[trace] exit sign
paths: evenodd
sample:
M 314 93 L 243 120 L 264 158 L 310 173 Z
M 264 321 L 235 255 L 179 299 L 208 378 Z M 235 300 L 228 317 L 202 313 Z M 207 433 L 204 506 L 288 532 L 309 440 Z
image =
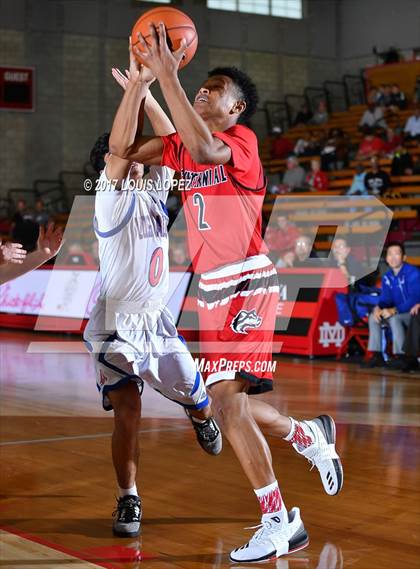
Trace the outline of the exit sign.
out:
M 11 110 L 34 111 L 34 93 L 35 71 L 33 67 L 22 67 L 0 66 L 0 110 Z

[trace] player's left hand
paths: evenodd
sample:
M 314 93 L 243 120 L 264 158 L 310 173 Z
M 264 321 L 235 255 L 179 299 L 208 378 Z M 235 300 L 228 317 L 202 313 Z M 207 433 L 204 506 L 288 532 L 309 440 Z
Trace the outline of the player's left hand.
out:
M 63 243 L 63 236 L 61 228 L 56 228 L 52 222 L 48 224 L 46 231 L 43 226 L 40 226 L 39 235 L 37 245 L 37 250 L 42 253 L 49 258 L 54 257 L 59 251 Z
M 176 75 L 181 61 L 183 58 L 187 46 L 185 40 L 183 39 L 179 48 L 175 51 L 171 52 L 168 46 L 165 25 L 161 21 L 156 31 L 154 24 L 150 24 L 151 43 L 149 45 L 140 32 L 138 35 L 140 49 L 136 46 L 133 47 L 134 52 L 143 59 L 145 64 L 156 78 L 160 81 L 165 77 Z

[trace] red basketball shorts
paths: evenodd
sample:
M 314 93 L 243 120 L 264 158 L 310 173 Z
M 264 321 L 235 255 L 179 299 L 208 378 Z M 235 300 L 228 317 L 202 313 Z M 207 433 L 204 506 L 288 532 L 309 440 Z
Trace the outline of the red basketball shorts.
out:
M 242 262 L 220 268 L 214 271 L 202 275 L 198 290 L 198 309 L 200 333 L 200 353 L 199 368 L 208 386 L 223 380 L 235 380 L 236 374 L 249 381 L 248 393 L 261 393 L 272 389 L 272 380 L 275 363 L 272 359 L 273 338 L 279 294 L 277 271 L 267 256 L 257 255 Z

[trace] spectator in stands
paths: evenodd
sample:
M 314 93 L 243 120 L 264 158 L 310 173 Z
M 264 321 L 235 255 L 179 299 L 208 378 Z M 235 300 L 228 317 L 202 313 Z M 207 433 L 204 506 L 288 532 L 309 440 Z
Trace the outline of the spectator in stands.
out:
M 375 104 L 369 103 L 367 108 L 361 118 L 359 124 L 359 129 L 363 130 L 367 127 L 373 129 L 377 127 L 384 128 L 387 126 L 384 117 L 384 113 L 383 109 L 379 106 L 375 106 Z
M 326 104 L 324 100 L 320 100 L 317 109 L 312 118 L 310 121 L 310 124 L 319 125 L 325 124 L 329 119 L 329 117 Z
M 368 192 L 365 183 L 366 172 L 365 172 L 363 164 L 357 164 L 355 168 L 355 173 L 352 182 L 351 186 L 347 192 L 347 195 L 368 195 Z
M 62 264 L 65 265 L 92 266 L 95 266 L 95 262 L 90 252 L 87 252 L 79 242 L 75 242 L 67 245 L 67 254 L 63 256 L 62 260 Z
M 360 144 L 356 157 L 357 160 L 365 160 L 371 158 L 372 156 L 379 155 L 379 156 L 383 154 L 384 143 L 379 137 L 375 136 L 373 131 L 371 128 L 365 127 L 364 132 L 364 137 Z
M 363 266 L 354 257 L 351 253 L 351 248 L 347 240 L 343 238 L 335 238 L 333 242 L 331 250 L 332 254 L 331 258 L 329 261 L 329 266 L 341 269 L 347 280 L 349 285 L 354 286 L 359 279 L 360 279 L 364 272 Z
M 294 252 L 289 256 L 287 256 L 287 260 L 288 266 L 298 268 L 313 266 L 314 262 L 312 259 L 318 258 L 317 253 L 313 249 L 313 238 L 307 235 L 301 235 L 296 239 Z
M 33 213 L 29 209 L 25 200 L 20 198 L 17 203 L 17 208 L 15 213 L 12 218 L 11 232 L 11 236 L 13 240 L 21 244 L 26 251 L 31 252 L 35 250 L 39 232 L 39 225 L 35 222 Z
M 390 105 L 391 110 L 396 111 L 405 109 L 407 104 L 407 100 L 405 95 L 400 89 L 398 84 L 394 83 L 391 87 L 390 101 Z
M 294 146 L 292 141 L 283 135 L 281 126 L 275 126 L 272 130 L 272 134 L 273 136 L 271 146 L 271 159 L 284 159 L 293 152 Z
M 312 156 L 317 155 L 320 153 L 322 141 L 320 135 L 314 131 L 310 131 L 309 133 L 305 133 L 302 138 L 298 139 L 295 145 L 294 149 L 294 153 L 298 156 Z
M 420 105 L 417 106 L 413 115 L 409 117 L 407 121 L 404 130 L 406 140 L 415 140 L 420 141 Z
M 382 107 L 387 107 L 390 105 L 391 101 L 391 85 L 387 84 L 384 84 L 380 85 L 377 91 L 376 99 L 375 104 Z
M 375 87 L 371 87 L 369 90 L 366 98 L 367 102 L 368 105 L 372 104 L 374 107 L 376 104 L 376 103 L 378 91 Z
M 44 226 L 48 224 L 49 219 L 49 215 L 47 211 L 46 211 L 44 207 L 44 203 L 42 199 L 38 199 L 35 203 L 35 212 L 34 219 L 37 224 L 41 226 L 41 225 Z
M 405 360 L 403 348 L 406 332 L 410 319 L 410 311 L 420 300 L 420 272 L 416 267 L 405 262 L 405 250 L 403 245 L 392 241 L 386 248 L 386 261 L 390 268 L 382 278 L 382 289 L 377 304 L 369 318 L 369 339 L 368 350 L 372 353 L 372 357 L 364 366 L 369 367 L 380 367 L 385 365 L 382 353 L 382 327 L 387 326 L 391 327 L 395 361 L 391 361 L 390 366 L 398 369 Z
M 298 160 L 296 156 L 293 155 L 288 157 L 286 165 L 287 170 L 284 174 L 282 182 L 285 191 L 293 191 L 297 189 L 303 188 L 305 180 L 305 171 L 299 164 Z
M 185 242 L 173 240 L 174 241 L 170 241 L 169 250 L 170 264 L 173 266 L 179 266 L 186 267 L 190 264 L 188 258 L 186 251 L 186 246 Z
M 402 137 L 396 134 L 392 128 L 387 128 L 386 132 L 386 136 L 385 140 L 383 144 L 383 150 L 386 156 L 392 155 L 396 148 L 402 144 Z
M 420 175 L 420 157 L 417 155 L 413 156 L 412 157 L 413 168 L 412 171 L 412 175 Z
M 313 113 L 311 112 L 307 103 L 302 103 L 301 107 L 296 116 L 292 126 L 300 126 L 308 124 L 309 122 L 312 118 L 313 117 Z
M 370 195 L 384 195 L 390 186 L 390 179 L 386 171 L 380 169 L 379 164 L 378 158 L 375 156 L 371 158 L 371 168 L 366 175 L 365 180 L 365 186 L 367 190 Z
M 391 167 L 391 176 L 399 176 L 412 175 L 414 167 L 413 160 L 411 155 L 406 148 L 401 145 L 399 145 L 395 151 L 393 157 Z
M 294 250 L 296 239 L 301 233 L 294 223 L 290 222 L 284 214 L 280 213 L 276 218 L 275 223 L 270 223 L 265 234 L 264 239 L 269 249 L 271 258 L 275 264 L 287 254 Z
M 311 162 L 311 171 L 307 174 L 305 182 L 308 187 L 310 191 L 324 191 L 328 190 L 329 180 L 327 174 L 321 170 L 321 165 L 319 159 L 312 159 Z
M 325 143 L 321 151 L 321 169 L 325 171 L 330 170 L 341 169 L 348 163 L 349 139 L 345 135 L 342 129 L 338 128 L 335 128 L 330 130 L 327 141 Z
M 417 303 L 410 311 L 410 319 L 407 330 L 403 349 L 405 356 L 402 360 L 400 369 L 405 372 L 418 370 L 419 368 L 418 356 L 420 355 L 420 303 Z

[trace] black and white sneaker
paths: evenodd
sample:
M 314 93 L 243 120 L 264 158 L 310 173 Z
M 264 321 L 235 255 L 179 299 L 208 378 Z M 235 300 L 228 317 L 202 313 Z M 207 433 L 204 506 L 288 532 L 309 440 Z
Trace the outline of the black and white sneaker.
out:
M 140 525 L 142 514 L 141 501 L 138 496 L 128 495 L 117 499 L 117 507 L 113 514 L 114 519 L 113 522 L 113 535 L 120 537 L 125 537 L 129 538 L 138 536 L 140 532 Z
M 198 442 L 205 452 L 212 455 L 218 455 L 222 450 L 222 434 L 214 418 L 212 417 L 202 421 L 192 417 L 187 409 L 185 409 L 186 414 L 190 420 L 194 428 Z
M 277 558 L 300 550 L 306 547 L 309 543 L 309 539 L 300 516 L 300 509 L 295 507 L 288 514 L 288 518 L 285 523 L 276 514 L 264 514 L 256 532 L 248 543 L 234 550 L 230 554 L 230 561 L 244 563 L 260 562 L 277 559 Z
M 303 456 L 314 466 L 318 469 L 325 492 L 330 495 L 335 495 L 339 493 L 343 486 L 343 470 L 340 458 L 335 449 L 336 433 L 335 422 L 329 415 L 322 415 L 312 420 L 302 421 L 309 426 L 313 434 L 313 444 L 305 448 L 300 448 L 298 444 L 293 443 L 293 447 L 299 454 Z

